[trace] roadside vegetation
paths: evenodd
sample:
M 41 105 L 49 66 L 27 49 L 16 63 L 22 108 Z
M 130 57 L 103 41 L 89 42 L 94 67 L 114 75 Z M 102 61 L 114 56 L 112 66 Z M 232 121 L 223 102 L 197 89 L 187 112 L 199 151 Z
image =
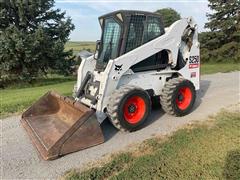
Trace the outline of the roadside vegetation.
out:
M 200 67 L 201 75 L 208 74 L 212 74 L 222 72 L 220 73 L 225 73 L 235 71 L 240 71 L 240 63 L 203 63 L 205 64 L 201 64 L 201 69 Z
M 10 84 L 3 89 L 19 89 L 24 88 L 37 87 L 51 85 L 55 85 L 61 83 L 72 81 L 76 81 L 76 77 L 74 76 L 66 76 L 55 74 L 49 74 L 45 76 L 32 80 L 31 83 L 22 81 L 15 81 L 15 83 L 14 84 Z
M 63 178 L 68 180 L 101 179 L 181 179 L 240 179 L 240 145 L 239 141 L 240 137 L 240 112 L 232 112 L 222 111 L 204 123 L 198 123 L 195 125 L 189 126 L 174 133 L 172 136 L 159 138 L 154 138 L 146 140 L 135 149 L 130 151 L 113 155 L 110 161 L 104 164 L 104 163 L 81 172 L 76 169 L 68 171 Z

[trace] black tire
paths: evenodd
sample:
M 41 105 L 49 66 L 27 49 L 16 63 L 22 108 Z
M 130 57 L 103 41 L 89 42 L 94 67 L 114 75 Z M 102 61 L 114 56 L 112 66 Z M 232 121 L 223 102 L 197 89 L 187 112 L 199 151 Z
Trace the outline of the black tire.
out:
M 122 86 L 122 87 L 114 91 L 109 100 L 109 104 L 107 106 L 107 113 L 110 120 L 113 125 L 118 129 L 122 131 L 130 131 L 128 132 L 134 131 L 140 128 L 148 118 L 151 111 L 151 101 L 148 93 L 142 89 L 135 86 Z M 137 115 L 140 112 L 141 115 L 137 121 L 133 123 L 128 118 L 127 120 L 127 115 L 136 112 Z M 137 97 L 139 99 L 142 104 L 137 107 L 136 103 L 132 104 L 127 104 L 133 99 Z M 129 105 L 127 108 L 128 112 L 125 111 L 127 105 Z M 130 110 L 134 110 L 131 113 Z M 142 108 L 140 110 L 139 107 L 140 107 Z M 133 109 L 131 109 L 132 107 L 133 106 Z
M 162 108 L 166 113 L 176 116 L 183 116 L 187 114 L 191 111 L 195 101 L 196 97 L 196 93 L 194 85 L 189 81 L 180 77 L 176 78 L 174 78 L 167 81 L 162 91 L 162 95 L 160 97 Z
M 160 109 L 161 107 L 160 101 L 159 100 L 160 96 L 153 96 L 152 98 L 151 96 L 152 108 L 153 109 Z

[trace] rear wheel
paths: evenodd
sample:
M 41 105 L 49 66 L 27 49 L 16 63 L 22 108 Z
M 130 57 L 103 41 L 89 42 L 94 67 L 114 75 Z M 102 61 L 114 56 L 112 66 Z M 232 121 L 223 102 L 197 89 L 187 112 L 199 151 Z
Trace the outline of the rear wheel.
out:
M 191 110 L 194 104 L 196 97 L 196 92 L 193 84 L 189 81 L 185 79 L 181 78 L 173 78 L 175 79 L 170 79 L 165 85 L 163 89 L 162 94 L 160 97 L 162 107 L 165 112 L 172 115 L 179 116 L 183 116 L 189 113 Z
M 109 103 L 107 107 L 107 110 L 109 118 L 113 125 L 118 129 L 125 131 L 132 131 L 136 130 L 141 127 L 148 117 L 150 113 L 151 109 L 151 105 L 150 98 L 147 92 L 143 90 L 140 88 L 133 86 L 123 86 L 117 90 L 113 93 L 109 100 Z

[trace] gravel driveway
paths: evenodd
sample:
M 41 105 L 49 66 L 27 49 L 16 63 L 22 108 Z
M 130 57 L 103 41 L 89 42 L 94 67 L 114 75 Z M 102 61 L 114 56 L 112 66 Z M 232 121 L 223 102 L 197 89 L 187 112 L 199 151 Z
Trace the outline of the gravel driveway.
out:
M 1 139 L 1 165 L 2 169 L 0 179 L 18 179 L 33 178 L 37 179 L 50 178 L 56 178 L 62 175 L 67 170 L 71 168 L 82 168 L 85 164 L 95 160 L 99 160 L 103 156 L 117 151 L 122 150 L 131 144 L 138 143 L 155 135 L 166 135 L 187 124 L 199 120 L 205 120 L 208 116 L 218 112 L 221 108 L 230 106 L 230 105 L 239 103 L 239 78 L 240 72 L 233 72 L 231 73 L 219 73 L 211 75 L 205 75 L 201 77 L 201 89 L 197 94 L 197 98 L 193 112 L 186 116 L 178 118 L 164 114 L 162 110 L 154 110 L 145 128 L 133 133 L 125 133 L 116 131 L 109 122 L 105 121 L 102 125 L 106 141 L 105 143 L 85 150 L 70 154 L 53 161 L 45 161 L 40 158 L 37 152 L 31 143 L 26 133 L 20 125 L 20 116 L 9 117 L 0 121 L 1 131 L 0 137 Z

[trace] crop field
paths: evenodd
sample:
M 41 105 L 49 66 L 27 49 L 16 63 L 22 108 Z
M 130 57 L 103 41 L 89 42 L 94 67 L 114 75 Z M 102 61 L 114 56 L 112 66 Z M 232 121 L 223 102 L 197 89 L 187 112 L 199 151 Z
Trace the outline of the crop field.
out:
M 97 43 L 93 42 L 82 42 L 74 41 L 70 41 L 66 43 L 65 48 L 67 50 L 68 50 L 72 49 L 74 54 L 77 54 L 79 51 L 84 50 L 88 50 L 92 52 L 96 51 L 95 50 L 95 44 Z

